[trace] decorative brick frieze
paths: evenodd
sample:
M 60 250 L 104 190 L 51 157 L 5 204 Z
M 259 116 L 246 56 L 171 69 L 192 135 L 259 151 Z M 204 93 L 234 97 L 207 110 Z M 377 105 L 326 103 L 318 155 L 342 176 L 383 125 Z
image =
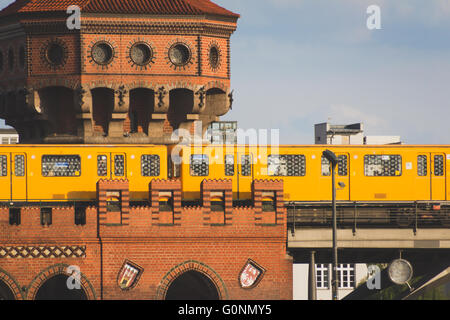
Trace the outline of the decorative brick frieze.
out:
M 22 258 L 86 258 L 86 246 L 78 246 L 73 246 L 0 246 L 0 259 L 3 258 L 19 259 Z

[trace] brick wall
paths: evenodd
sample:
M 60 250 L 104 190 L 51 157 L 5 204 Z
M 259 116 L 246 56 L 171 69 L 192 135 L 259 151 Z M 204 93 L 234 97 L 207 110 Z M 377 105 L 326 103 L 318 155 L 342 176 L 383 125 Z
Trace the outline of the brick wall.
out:
M 74 207 L 53 209 L 53 220 L 50 226 L 42 226 L 40 222 L 40 209 L 36 207 L 22 208 L 22 223 L 18 226 L 9 226 L 8 208 L 0 208 L 0 277 L 9 281 L 11 287 L 18 287 L 24 293 L 19 298 L 33 298 L 41 284 L 64 266 L 78 265 L 89 288 L 89 298 L 118 299 L 162 299 L 171 280 L 186 270 L 196 270 L 204 273 L 214 280 L 222 299 L 292 299 L 292 260 L 286 253 L 286 235 L 285 212 L 281 209 L 277 224 L 263 225 L 256 220 L 258 210 L 254 207 L 231 207 L 230 202 L 230 181 L 204 181 L 202 185 L 203 195 L 203 207 L 181 207 L 181 183 L 177 180 L 154 180 L 149 187 L 149 205 L 135 207 L 122 207 L 122 218 L 113 223 L 107 223 L 105 204 L 106 191 L 121 191 L 126 206 L 128 182 L 124 180 L 115 181 L 101 180 L 98 184 L 99 208 L 91 207 L 86 209 L 86 226 L 74 226 Z M 253 260 L 267 271 L 257 286 L 251 289 L 242 289 L 239 280 L 240 273 L 249 259 Z M 125 261 L 130 261 L 144 269 L 138 283 L 129 290 L 122 290 L 118 284 L 118 275 Z M 224 224 L 211 224 L 211 213 L 208 202 L 211 194 L 223 189 L 225 196 Z M 158 204 L 161 195 L 165 196 L 171 191 L 174 198 L 172 221 L 161 215 Z M 254 190 L 282 190 L 278 181 L 257 181 Z M 55 257 L 45 253 L 45 248 L 66 250 L 69 245 L 74 250 L 81 248 L 81 252 Z M 36 258 L 30 254 L 25 258 L 13 257 L 14 250 L 32 251 L 39 246 Z M 1 248 L 8 248 L 8 254 L 2 256 Z

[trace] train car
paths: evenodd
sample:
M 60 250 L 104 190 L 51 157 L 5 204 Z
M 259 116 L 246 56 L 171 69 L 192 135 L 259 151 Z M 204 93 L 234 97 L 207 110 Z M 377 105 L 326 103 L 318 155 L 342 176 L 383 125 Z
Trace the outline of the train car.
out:
M 339 162 L 336 170 L 337 198 L 342 217 L 353 217 L 359 213 L 368 217 L 359 221 L 389 223 L 393 216 L 398 224 L 410 224 L 418 212 L 425 216 L 437 216 L 448 223 L 448 208 L 450 197 L 449 165 L 450 161 L 450 146 L 404 146 L 400 145 L 366 146 L 322 146 L 318 145 L 304 146 L 295 145 L 273 146 L 204 145 L 179 147 L 171 150 L 172 154 L 179 155 L 182 160 L 178 167 L 173 165 L 173 173 L 182 179 L 183 199 L 195 200 L 200 198 L 199 187 L 203 179 L 231 179 L 233 183 L 233 199 L 239 201 L 251 200 L 251 184 L 254 179 L 280 179 L 284 181 L 284 196 L 288 210 L 292 210 L 302 218 L 311 216 L 311 221 L 323 215 L 326 221 L 330 214 L 329 205 L 332 196 L 330 164 L 322 155 L 324 150 L 329 149 L 337 155 Z
M 0 202 L 11 204 L 19 204 L 23 202 L 56 202 L 79 201 L 91 201 L 96 199 L 96 182 L 101 179 L 129 179 L 130 185 L 130 198 L 137 201 L 148 199 L 149 185 L 152 179 L 167 179 L 167 147 L 151 145 L 119 145 L 115 146 L 79 145 L 5 145 L 0 147 Z

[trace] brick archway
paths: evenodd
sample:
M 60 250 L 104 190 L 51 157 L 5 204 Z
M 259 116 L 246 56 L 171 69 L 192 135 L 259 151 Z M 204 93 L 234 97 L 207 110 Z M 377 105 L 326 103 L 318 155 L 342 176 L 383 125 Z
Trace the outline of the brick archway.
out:
M 190 260 L 182 263 L 176 266 L 169 271 L 163 278 L 160 284 L 157 289 L 156 300 L 164 300 L 166 296 L 168 290 L 170 286 L 173 282 L 175 280 L 183 274 L 189 271 L 196 271 L 204 275 L 210 279 L 214 284 L 217 290 L 220 300 L 228 300 L 228 293 L 225 285 L 223 281 L 216 271 L 211 268 L 205 264 L 194 260 Z
M 45 282 L 53 277 L 58 275 L 62 275 L 71 276 L 67 271 L 70 265 L 64 264 L 57 264 L 49 267 L 45 269 L 34 278 L 31 282 L 27 290 L 27 294 L 26 298 L 29 300 L 35 300 L 37 292 L 40 288 Z M 84 275 L 83 273 L 80 273 L 80 282 L 81 286 L 84 291 L 88 300 L 97 300 L 96 296 L 95 291 L 88 279 Z
M 16 300 L 23 300 L 24 298 L 22 294 L 22 289 L 21 291 L 20 286 L 14 278 L 7 272 L 1 268 L 0 269 L 0 281 L 7 285 L 7 286 L 11 291 L 13 293 Z

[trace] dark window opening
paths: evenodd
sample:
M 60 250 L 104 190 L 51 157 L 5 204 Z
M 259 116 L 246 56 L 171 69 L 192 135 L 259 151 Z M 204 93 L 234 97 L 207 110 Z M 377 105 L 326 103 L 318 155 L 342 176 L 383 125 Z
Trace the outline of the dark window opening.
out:
M 9 224 L 12 225 L 17 225 L 17 226 L 21 224 L 21 209 L 19 208 L 10 208 L 9 211 Z
M 173 203 L 172 198 L 161 198 L 159 201 L 159 211 L 162 212 L 172 212 L 173 210 Z
M 86 223 L 86 207 L 75 207 L 75 225 L 85 225 Z
M 41 225 L 46 226 L 48 226 L 52 224 L 52 208 L 41 208 Z

